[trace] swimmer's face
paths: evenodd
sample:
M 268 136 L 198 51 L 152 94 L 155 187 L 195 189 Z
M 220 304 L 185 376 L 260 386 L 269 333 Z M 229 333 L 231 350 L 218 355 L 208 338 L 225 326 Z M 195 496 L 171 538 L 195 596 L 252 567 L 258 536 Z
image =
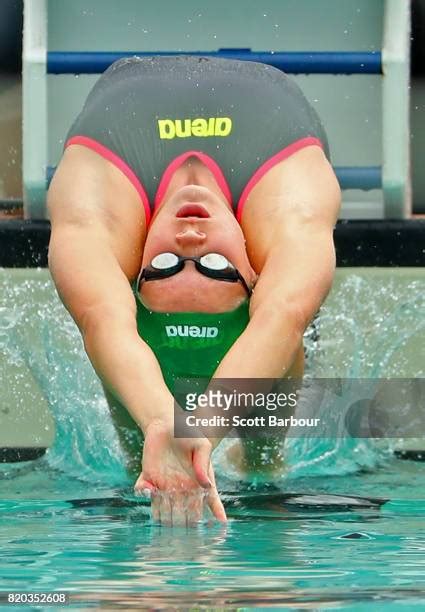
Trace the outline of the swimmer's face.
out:
M 255 283 L 256 275 L 249 262 L 245 246 L 245 241 L 241 228 L 224 198 L 207 188 L 196 185 L 190 185 L 177 190 L 170 198 L 166 200 L 154 217 L 148 232 L 144 248 L 142 267 L 147 266 L 158 253 L 172 252 L 178 255 L 199 257 L 207 253 L 218 253 L 224 255 L 239 271 L 250 287 Z M 160 312 L 196 311 L 201 312 L 223 312 L 237 307 L 248 296 L 241 282 L 232 283 L 206 277 L 196 270 L 193 262 L 187 261 L 182 271 L 171 277 L 142 283 L 140 292 L 145 304 L 154 310 Z

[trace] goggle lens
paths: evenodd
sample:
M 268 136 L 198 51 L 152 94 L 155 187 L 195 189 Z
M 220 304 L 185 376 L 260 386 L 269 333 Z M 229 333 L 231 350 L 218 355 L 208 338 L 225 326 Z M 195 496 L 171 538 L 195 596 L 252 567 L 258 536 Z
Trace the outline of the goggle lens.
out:
M 228 269 L 226 268 L 232 267 L 229 261 L 223 255 L 216 253 L 210 253 L 201 257 L 200 260 L 201 265 L 209 269 L 218 271 Z
M 166 252 L 159 254 L 152 259 L 151 266 L 156 269 L 163 270 L 174 267 L 178 264 L 179 260 L 178 256 L 173 253 Z

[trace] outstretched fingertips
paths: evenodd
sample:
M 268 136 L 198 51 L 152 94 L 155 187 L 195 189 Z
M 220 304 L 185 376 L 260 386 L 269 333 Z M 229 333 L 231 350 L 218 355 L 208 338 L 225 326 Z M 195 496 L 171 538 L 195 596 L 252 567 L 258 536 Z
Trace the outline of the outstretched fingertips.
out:
M 193 470 L 197 481 L 200 486 L 208 489 L 212 487 L 212 483 L 209 477 L 208 478 L 208 473 L 211 455 L 211 449 L 204 445 L 199 448 L 197 448 L 193 451 L 192 460 Z
M 217 489 L 215 487 L 209 492 L 207 500 L 208 505 L 214 517 L 220 522 L 225 523 L 227 522 L 227 518 L 224 507 L 219 496 Z
M 134 491 L 135 495 L 140 496 L 151 498 L 152 494 L 156 492 L 156 487 L 149 481 L 146 480 L 143 476 L 143 474 L 141 474 L 136 482 L 134 486 Z

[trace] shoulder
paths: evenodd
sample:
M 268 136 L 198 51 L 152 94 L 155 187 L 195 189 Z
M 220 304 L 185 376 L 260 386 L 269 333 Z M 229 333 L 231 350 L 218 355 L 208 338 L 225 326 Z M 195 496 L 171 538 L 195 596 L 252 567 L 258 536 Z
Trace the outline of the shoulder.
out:
M 252 254 L 259 253 L 262 261 L 270 249 L 288 233 L 288 228 L 293 227 L 295 232 L 304 223 L 332 228 L 338 217 L 341 200 L 341 191 L 333 169 L 323 150 L 318 146 L 309 146 L 295 153 L 269 170 L 254 187 L 248 196 L 241 219 L 241 226 Z
M 136 190 L 124 174 L 112 164 L 90 149 L 77 145 L 73 145 L 67 148 L 53 178 L 48 193 L 48 208 L 53 232 L 67 231 L 71 227 L 85 234 L 102 231 L 108 238 L 124 268 L 133 274 L 139 264 L 146 234 L 146 222 L 144 209 Z

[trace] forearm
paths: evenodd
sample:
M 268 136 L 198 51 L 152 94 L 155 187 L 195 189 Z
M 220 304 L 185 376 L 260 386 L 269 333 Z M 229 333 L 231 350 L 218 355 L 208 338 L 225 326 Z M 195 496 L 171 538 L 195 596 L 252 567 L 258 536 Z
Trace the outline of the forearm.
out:
M 266 394 L 272 389 L 274 379 L 282 378 L 291 367 L 297 355 L 302 342 L 303 332 L 303 326 L 297 315 L 289 307 L 286 312 L 282 309 L 268 307 L 263 310 L 259 309 L 251 319 L 248 327 L 229 350 L 221 362 L 211 380 L 206 393 L 215 391 L 219 389 L 231 396 L 235 388 L 234 379 L 246 379 L 236 384 L 236 390 L 242 393 Z M 203 429 L 203 433 L 207 436 L 213 446 L 217 446 L 232 427 L 222 428 L 220 437 L 216 428 L 208 429 Z M 197 416 L 202 417 L 211 416 L 210 409 L 201 410 L 197 409 Z M 246 406 L 246 415 L 241 413 L 242 407 L 237 408 L 235 413 L 239 416 L 248 416 L 251 407 Z M 227 415 L 232 415 L 232 410 Z
M 173 398 L 165 384 L 159 365 L 155 356 L 148 345 L 139 337 L 135 323 L 121 319 L 111 313 L 99 317 L 95 315 L 86 323 L 83 334 L 85 349 L 96 372 L 106 387 L 126 408 L 139 427 L 145 432 L 149 424 L 156 420 L 170 422 L 173 417 Z
M 214 378 L 280 378 L 289 370 L 296 356 L 302 341 L 304 326 L 303 322 L 294 308 L 281 306 L 272 303 L 255 311 L 246 330 L 229 350 L 215 372 Z
M 302 258 L 300 253 L 297 261 L 290 262 L 290 252 L 285 256 L 270 257 L 257 285 L 250 306 L 250 321 L 246 329 L 229 350 L 218 367 L 210 384 L 212 389 L 218 379 L 247 379 L 243 386 L 245 392 L 250 392 L 249 379 L 272 379 L 284 377 L 293 364 L 302 345 L 304 331 L 324 300 L 331 286 L 335 265 L 335 256 L 330 232 L 325 232 L 315 241 L 311 238 L 309 246 L 304 246 L 304 253 L 308 253 L 312 262 L 316 261 L 318 251 L 322 258 L 320 264 L 312 263 L 301 266 Z M 281 259 L 293 264 L 281 274 L 281 280 L 277 283 L 275 270 L 279 270 Z M 261 386 L 262 391 L 267 392 L 267 383 L 263 382 Z M 211 442 L 217 446 L 217 439 Z M 258 384 L 254 382 L 254 387 L 259 388 Z
M 62 300 L 78 326 L 82 335 L 87 353 L 97 373 L 104 384 L 126 408 L 143 430 L 154 418 L 172 418 L 173 400 L 166 386 L 158 363 L 154 354 L 138 335 L 136 321 L 136 305 L 129 283 L 108 243 L 108 237 L 101 228 L 95 230 L 70 227 L 53 230 L 49 251 L 49 266 L 58 291 Z

